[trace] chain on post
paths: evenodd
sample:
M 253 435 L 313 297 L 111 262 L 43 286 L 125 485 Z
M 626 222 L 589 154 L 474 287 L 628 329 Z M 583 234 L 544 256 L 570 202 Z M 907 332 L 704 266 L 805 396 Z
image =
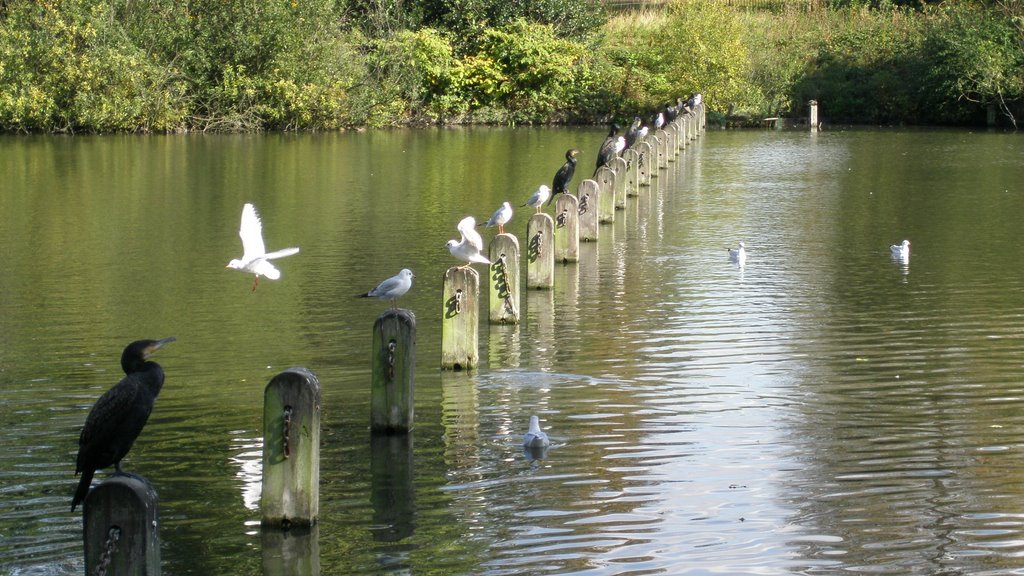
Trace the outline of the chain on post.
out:
M 112 562 L 113 555 L 117 550 L 117 546 L 120 536 L 120 528 L 116 526 L 112 526 L 108 531 L 108 536 L 101 553 L 99 561 L 93 573 L 94 576 L 106 576 L 108 568 Z
M 560 213 L 559 213 L 556 219 L 556 223 L 559 228 L 565 227 L 566 223 L 567 215 L 568 210 L 564 210 Z
M 585 193 L 581 197 L 579 201 L 578 210 L 579 214 L 583 214 L 587 212 L 588 208 L 588 204 L 589 194 Z
M 461 288 L 456 290 L 454 298 L 455 299 L 454 306 L 455 314 L 461 313 L 462 302 L 463 296 L 463 291 Z
M 501 288 L 499 290 L 499 294 L 504 294 L 504 304 L 506 312 L 514 316 L 517 314 L 512 298 L 511 287 L 507 272 L 508 271 L 506 254 L 502 253 L 497 261 L 500 268 L 500 276 L 499 280 L 501 284 Z
M 395 374 L 395 353 L 397 345 L 395 340 L 390 340 L 388 346 L 388 380 L 394 380 Z
M 283 454 L 285 459 L 290 458 L 290 432 L 292 412 L 292 407 L 289 405 L 284 407 L 283 418 Z

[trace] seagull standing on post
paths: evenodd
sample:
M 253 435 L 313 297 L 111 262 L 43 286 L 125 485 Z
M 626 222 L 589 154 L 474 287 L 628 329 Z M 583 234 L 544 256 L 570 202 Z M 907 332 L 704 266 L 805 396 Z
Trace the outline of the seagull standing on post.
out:
M 414 275 L 409 269 L 402 269 L 398 274 L 381 282 L 378 286 L 365 293 L 357 295 L 359 297 L 375 297 L 384 300 L 389 300 L 392 308 L 397 310 L 396 300 L 408 292 L 411 288 Z
M 300 252 L 298 246 L 267 253 L 262 236 L 262 228 L 261 221 L 254 206 L 250 203 L 246 203 L 243 208 L 239 233 L 243 246 L 243 255 L 241 259 L 234 259 L 229 262 L 226 267 L 253 273 L 255 277 L 251 292 L 255 292 L 261 275 L 273 280 L 280 278 L 281 273 L 270 261 L 270 260 L 292 255 Z

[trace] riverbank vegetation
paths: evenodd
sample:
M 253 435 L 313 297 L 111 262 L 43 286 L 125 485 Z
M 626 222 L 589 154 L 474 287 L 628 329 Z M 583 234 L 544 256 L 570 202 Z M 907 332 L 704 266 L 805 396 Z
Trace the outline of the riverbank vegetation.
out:
M 49 132 L 321 130 L 368 126 L 468 123 L 595 123 L 639 112 L 653 112 L 678 97 L 701 91 L 714 119 L 802 115 L 810 98 L 821 102 L 823 115 L 833 122 L 880 124 L 984 124 L 988 113 L 1015 127 L 1024 99 L 1024 7 L 1018 0 L 958 1 L 913 6 L 777 3 L 755 10 L 717 0 L 675 0 L 650 9 L 610 12 L 593 0 L 299 0 L 0 0 L 0 130 L 18 132 Z

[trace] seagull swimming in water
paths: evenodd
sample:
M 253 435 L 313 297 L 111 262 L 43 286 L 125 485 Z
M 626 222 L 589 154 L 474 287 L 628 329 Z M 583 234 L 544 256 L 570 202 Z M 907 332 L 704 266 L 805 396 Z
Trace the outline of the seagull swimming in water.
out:
M 733 249 L 731 248 L 727 249 L 728 251 L 730 261 L 734 262 L 741 268 L 745 266 L 746 254 L 744 242 L 740 241 L 738 248 Z
M 525 448 L 546 448 L 550 446 L 550 442 L 546 433 L 541 430 L 538 416 L 534 415 L 530 419 L 529 429 L 523 438 L 523 444 Z
M 910 240 L 903 240 L 901 244 L 894 244 L 890 246 L 891 256 L 896 259 L 903 260 L 908 260 L 910 255 Z
M 461 235 L 461 241 L 450 240 L 445 244 L 451 254 L 458 259 L 466 263 L 462 267 L 467 267 L 474 263 L 490 264 L 490 261 L 482 254 L 483 248 L 483 241 L 481 235 L 475 231 L 476 224 L 475 220 L 472 216 L 468 216 L 459 222 L 457 228 Z
M 393 309 L 397 309 L 396 300 L 408 292 L 411 288 L 414 275 L 409 269 L 402 269 L 398 274 L 383 281 L 376 287 L 365 293 L 357 295 L 359 297 L 374 297 L 384 300 L 389 300 Z
M 246 203 L 243 208 L 239 233 L 243 247 L 243 255 L 241 259 L 234 259 L 229 262 L 226 267 L 253 273 L 255 277 L 251 292 L 255 292 L 261 275 L 273 280 L 280 279 L 281 272 L 269 261 L 299 253 L 299 247 L 288 248 L 267 253 L 262 236 L 262 228 L 261 221 L 252 203 Z
M 528 206 L 535 207 L 539 214 L 543 205 L 551 196 L 551 189 L 546 185 L 542 184 L 529 198 L 523 207 Z
M 492 215 L 486 222 L 479 224 L 488 227 L 498 226 L 499 234 L 504 234 L 504 225 L 511 219 L 513 212 L 511 205 L 506 200 Z

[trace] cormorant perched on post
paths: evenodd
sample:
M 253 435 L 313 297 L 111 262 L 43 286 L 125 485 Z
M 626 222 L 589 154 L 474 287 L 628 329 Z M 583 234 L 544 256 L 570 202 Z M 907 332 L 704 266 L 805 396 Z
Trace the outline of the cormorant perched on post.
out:
M 564 194 L 568 192 L 567 187 L 569 183 L 573 178 L 577 162 L 576 157 L 579 153 L 579 149 L 568 149 L 565 154 L 566 161 L 559 169 L 556 173 L 553 180 L 551 197 L 546 204 L 550 205 L 556 194 L 560 193 Z
M 637 136 L 642 123 L 641 117 L 636 116 L 624 135 L 626 148 L 630 148 L 637 139 Z
M 89 413 L 79 439 L 79 449 L 76 466 L 76 474 L 82 474 L 72 502 L 71 511 L 84 500 L 88 492 L 96 470 L 114 465 L 118 474 L 122 473 L 120 462 L 130 449 L 145 425 L 164 382 L 164 371 L 158 363 L 146 361 L 156 350 L 176 338 L 169 337 L 161 340 L 139 340 L 128 345 L 122 353 L 121 366 L 126 375 L 119 383 L 100 396 Z
M 615 147 L 617 139 L 617 134 L 620 129 L 618 125 L 613 123 L 607 136 L 599 150 L 596 166 L 594 174 L 596 176 L 597 170 L 606 165 L 616 156 Z

